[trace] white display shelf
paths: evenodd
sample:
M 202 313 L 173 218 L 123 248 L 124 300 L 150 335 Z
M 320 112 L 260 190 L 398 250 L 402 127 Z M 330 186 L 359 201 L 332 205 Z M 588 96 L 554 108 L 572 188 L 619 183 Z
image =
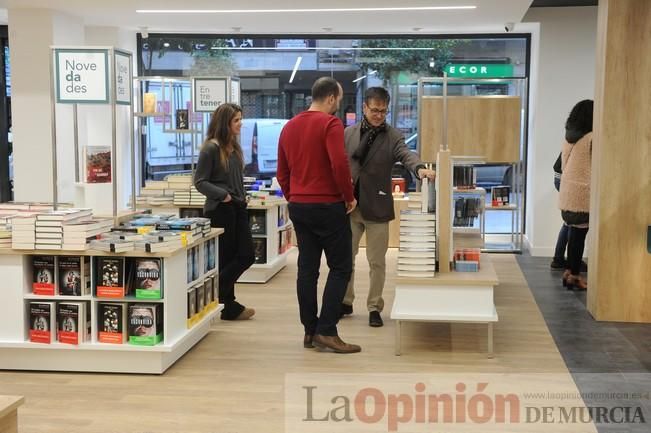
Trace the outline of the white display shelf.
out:
M 32 251 L 27 254 L 0 255 L 0 274 L 4 275 L 0 283 L 0 369 L 59 371 L 134 373 L 161 374 L 205 336 L 210 330 L 210 323 L 222 309 L 221 304 L 204 312 L 204 316 L 188 330 L 187 315 L 187 290 L 189 286 L 186 282 L 187 261 L 186 248 L 181 248 L 173 252 L 159 255 L 163 261 L 163 299 L 137 299 L 131 296 L 123 298 L 100 298 L 93 296 L 42 296 L 31 293 L 31 255 L 41 253 Z M 117 302 L 129 304 L 142 303 L 162 304 L 163 314 L 163 341 L 156 346 L 142 346 L 127 344 L 97 343 L 97 306 L 99 302 Z M 75 300 L 88 302 L 91 313 L 91 340 L 78 345 L 63 344 L 55 341 L 50 344 L 28 342 L 28 301 L 47 301 Z M 210 236 L 195 242 L 190 246 L 199 246 L 199 269 L 203 270 L 204 250 L 202 243 L 221 234 L 221 230 L 213 230 Z M 215 274 L 217 270 L 210 270 L 197 279 L 196 284 Z M 123 257 L 123 254 L 102 253 L 97 255 Z M 156 254 L 143 254 L 139 257 L 156 257 Z M 214 258 L 218 269 L 218 257 Z

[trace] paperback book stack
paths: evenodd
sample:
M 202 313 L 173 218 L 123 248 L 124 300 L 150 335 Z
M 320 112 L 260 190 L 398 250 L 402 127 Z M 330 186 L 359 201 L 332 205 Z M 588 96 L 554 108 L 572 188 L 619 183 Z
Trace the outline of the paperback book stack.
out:
M 400 218 L 400 244 L 398 256 L 398 276 L 410 278 L 430 278 L 435 276 L 436 264 L 436 227 L 435 214 L 431 213 L 425 213 L 419 210 L 411 209 L 401 211 Z
M 169 190 L 177 191 L 184 190 L 189 190 L 193 183 L 192 180 L 192 176 L 189 174 L 174 174 L 166 176 L 165 181 L 167 181 Z
M 93 250 L 108 252 L 113 253 L 119 253 L 126 252 L 134 250 L 134 242 L 120 239 L 110 238 L 105 239 L 100 239 L 94 240 L 90 242 L 90 248 Z
M 173 204 L 177 206 L 203 206 L 205 203 L 206 197 L 197 190 L 194 186 L 191 186 L 186 189 L 177 191 L 174 191 Z
M 204 236 L 203 232 L 204 228 L 203 222 L 201 227 L 195 219 L 184 219 L 178 218 L 176 219 L 169 219 L 156 224 L 156 230 L 161 231 L 175 231 L 181 233 L 184 246 L 191 244 Z
M 20 249 L 29 250 L 35 250 L 36 235 L 35 231 L 36 227 L 36 216 L 32 215 L 26 216 L 14 217 L 11 219 L 12 243 L 12 249 L 22 250 Z
M 92 217 L 92 209 L 70 209 L 68 210 L 53 211 L 45 213 L 41 213 L 36 216 L 35 231 L 35 249 L 54 250 L 61 250 L 63 245 L 63 227 L 65 223 L 70 223 Z
M 168 252 L 176 250 L 183 246 L 183 241 L 182 236 L 180 233 L 173 231 L 152 231 L 142 236 L 142 239 L 135 242 L 133 247 L 137 250 L 149 253 L 162 252 Z
M 110 231 L 113 225 L 113 220 L 109 218 L 92 218 L 90 219 L 63 223 L 63 240 L 62 249 L 67 251 L 70 250 L 85 250 L 89 248 L 89 242 L 97 238 L 101 235 Z
M 10 221 L 10 218 L 3 218 L 0 221 L 0 249 L 10 249 L 12 245 L 12 233 Z

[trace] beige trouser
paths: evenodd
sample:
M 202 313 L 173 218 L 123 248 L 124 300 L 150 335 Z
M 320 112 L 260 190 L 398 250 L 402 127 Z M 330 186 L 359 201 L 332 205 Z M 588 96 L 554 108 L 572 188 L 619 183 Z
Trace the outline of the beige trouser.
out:
M 389 235 L 389 222 L 383 222 L 379 223 L 365 220 L 362 216 L 357 207 L 350 216 L 352 234 L 353 262 L 353 270 L 344 299 L 344 304 L 353 305 L 354 295 L 355 259 L 359 250 L 359 246 L 362 235 L 366 232 L 366 254 L 369 265 L 369 278 L 370 282 L 367 302 L 368 312 L 375 311 L 382 312 L 384 305 L 384 301 L 382 295 L 385 282 L 386 266 L 385 258 L 388 247 Z

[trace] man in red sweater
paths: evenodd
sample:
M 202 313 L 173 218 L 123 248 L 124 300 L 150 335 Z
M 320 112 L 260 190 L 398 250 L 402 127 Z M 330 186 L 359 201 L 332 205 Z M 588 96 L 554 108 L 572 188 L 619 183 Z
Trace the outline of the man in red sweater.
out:
M 350 224 L 348 215 L 356 206 L 352 185 L 350 168 L 344 146 L 343 123 L 332 114 L 337 111 L 343 95 L 343 89 L 337 81 L 328 77 L 317 79 L 312 88 L 312 104 L 308 110 L 297 115 L 284 126 L 279 139 L 277 177 L 285 197 L 289 202 L 289 212 L 296 234 L 299 248 L 297 286 L 301 322 L 305 328 L 304 347 L 330 349 L 338 353 L 352 353 L 361 351 L 360 346 L 346 343 L 338 337 L 337 324 L 341 315 L 341 306 L 352 271 L 352 245 Z M 329 272 L 323 295 L 321 314 L 318 316 L 317 287 L 322 252 L 325 252 Z

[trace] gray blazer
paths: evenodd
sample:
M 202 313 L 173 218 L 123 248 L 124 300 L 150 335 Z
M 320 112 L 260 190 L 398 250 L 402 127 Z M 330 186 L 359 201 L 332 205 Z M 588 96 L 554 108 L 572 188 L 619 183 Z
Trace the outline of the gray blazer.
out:
M 392 168 L 396 162 L 400 162 L 408 169 L 414 172 L 424 166 L 417 154 L 409 150 L 400 131 L 388 125 L 386 131 L 379 134 L 369 151 L 363 165 L 360 165 L 358 160 L 351 158 L 360 143 L 361 122 L 345 129 L 345 145 L 349 160 L 354 185 L 359 181 L 359 208 L 364 219 L 375 222 L 387 222 L 395 218 L 393 203 L 391 179 Z

